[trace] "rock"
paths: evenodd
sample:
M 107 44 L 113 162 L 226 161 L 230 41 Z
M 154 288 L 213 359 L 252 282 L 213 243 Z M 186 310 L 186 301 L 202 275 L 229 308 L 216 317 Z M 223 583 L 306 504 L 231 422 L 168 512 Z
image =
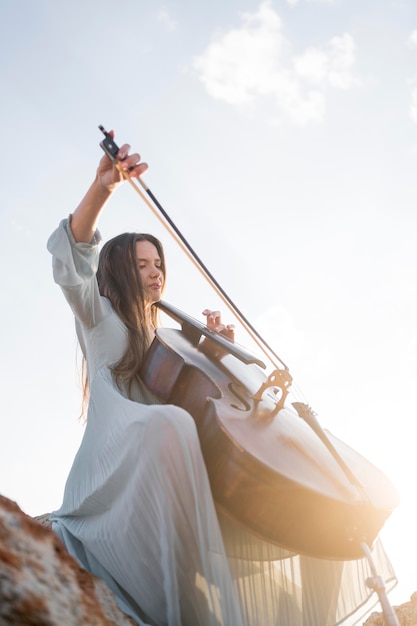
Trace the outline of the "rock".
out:
M 51 529 L 48 516 L 41 516 L 35 520 L 23 513 L 16 503 L 0 495 L 0 624 L 18 626 L 134 626 L 134 622 L 119 610 L 115 602 L 114 596 L 104 582 L 81 568 L 69 554 Z
M 417 626 L 417 592 L 414 592 L 411 597 L 410 601 L 399 606 L 393 607 L 400 626 Z M 382 613 L 378 613 L 374 612 L 364 623 L 363 626 L 385 626 L 385 622 Z
M 102 580 L 85 571 L 67 552 L 52 530 L 48 513 L 33 519 L 23 513 L 16 503 L 0 495 L 0 626 L 135 626 L 134 622 L 117 608 L 113 594 Z M 394 607 L 400 626 L 417 626 L 417 591 L 406 604 Z M 382 613 L 374 612 L 362 626 L 385 626 Z

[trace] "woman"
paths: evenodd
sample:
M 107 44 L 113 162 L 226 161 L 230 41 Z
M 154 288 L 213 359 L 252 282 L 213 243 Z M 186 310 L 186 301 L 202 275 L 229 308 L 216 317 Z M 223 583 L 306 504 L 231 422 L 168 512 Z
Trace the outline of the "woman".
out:
M 85 435 L 67 481 L 63 505 L 52 517 L 55 530 L 68 549 L 85 567 L 105 580 L 116 594 L 120 607 L 138 623 L 177 626 L 239 626 L 242 621 L 230 574 L 194 422 L 190 415 L 178 407 L 161 405 L 141 383 L 139 372 L 144 355 L 153 338 L 157 321 L 151 305 L 160 299 L 165 282 L 165 262 L 161 244 L 151 235 L 122 234 L 103 246 L 97 271 L 99 236 L 97 229 L 98 218 L 106 202 L 122 180 L 121 174 L 105 155 L 100 162 L 94 182 L 70 219 L 62 221 L 47 243 L 53 258 L 54 278 L 61 287 L 75 315 L 77 333 L 87 365 L 88 386 L 90 395 Z M 128 154 L 130 146 L 124 145 L 117 156 L 121 164 L 134 178 L 148 169 L 137 154 Z M 216 312 L 206 311 L 208 326 L 216 331 L 226 330 Z
M 296 555 L 256 538 L 216 514 L 194 422 L 186 411 L 171 405 L 162 405 L 142 384 L 139 371 L 145 354 L 153 338 L 157 321 L 152 304 L 160 299 L 165 283 L 165 261 L 161 244 L 150 235 L 123 234 L 107 242 L 99 255 L 100 234 L 96 226 L 105 204 L 124 178 L 106 155 L 101 160 L 94 181 L 75 212 L 49 237 L 48 248 L 53 256 L 53 273 L 74 313 L 78 338 L 87 364 L 89 400 L 85 434 L 69 475 L 61 508 L 52 514 L 53 526 L 69 552 L 87 569 L 105 580 L 116 595 L 119 606 L 140 625 L 177 626 L 330 626 L 341 623 L 372 595 L 365 582 L 370 573 L 366 559 L 349 562 L 330 562 Z M 129 145 L 122 146 L 116 158 L 132 178 L 143 174 L 147 168 L 137 153 L 129 154 Z M 378 541 L 373 556 L 384 580 L 395 579 L 389 563 Z M 209 328 L 233 336 L 233 327 L 221 325 L 219 312 L 204 310 Z

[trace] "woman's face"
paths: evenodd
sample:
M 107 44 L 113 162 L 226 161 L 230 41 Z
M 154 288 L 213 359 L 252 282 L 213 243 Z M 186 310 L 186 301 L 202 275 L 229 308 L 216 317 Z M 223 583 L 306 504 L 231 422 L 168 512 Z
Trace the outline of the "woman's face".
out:
M 136 249 L 137 263 L 145 295 L 146 301 L 150 304 L 160 300 L 164 281 L 164 277 L 161 268 L 161 261 L 156 247 L 150 241 L 136 241 Z

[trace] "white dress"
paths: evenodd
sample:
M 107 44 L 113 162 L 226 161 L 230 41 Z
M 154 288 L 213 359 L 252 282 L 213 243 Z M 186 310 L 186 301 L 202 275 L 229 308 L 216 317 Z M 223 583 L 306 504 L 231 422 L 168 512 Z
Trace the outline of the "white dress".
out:
M 48 249 L 53 256 L 53 273 L 75 316 L 77 336 L 87 361 L 90 396 L 85 432 L 67 481 L 61 508 L 52 514 L 53 528 L 68 550 L 83 567 L 104 579 L 115 594 L 119 607 L 139 625 L 178 626 L 329 626 L 339 624 L 365 602 L 371 594 L 365 583 L 370 572 L 364 559 L 352 562 L 331 562 L 301 557 L 261 541 L 217 517 L 194 421 L 188 413 L 179 407 L 160 404 L 145 387 L 135 386 L 132 400 L 116 386 L 109 366 L 120 359 L 126 348 L 127 330 L 107 299 L 99 294 L 96 278 L 100 238 L 98 231 L 91 244 L 75 243 L 68 220 L 63 220 L 48 240 Z M 373 553 L 385 581 L 395 581 L 395 575 L 378 541 Z

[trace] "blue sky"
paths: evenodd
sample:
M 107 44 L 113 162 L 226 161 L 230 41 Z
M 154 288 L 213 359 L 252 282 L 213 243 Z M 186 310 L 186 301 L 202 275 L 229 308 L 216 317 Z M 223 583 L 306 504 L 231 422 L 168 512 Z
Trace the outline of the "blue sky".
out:
M 173 219 L 230 296 L 288 364 L 296 382 L 324 426 L 371 459 L 393 479 L 403 500 L 383 531 L 384 543 L 399 575 L 398 600 L 405 601 L 417 585 L 409 555 L 416 549 L 414 490 L 416 470 L 413 429 L 416 416 L 415 389 L 417 374 L 416 200 L 417 130 L 417 8 L 413 0 L 256 0 L 144 2 L 5 0 L 0 5 L 2 112 L 2 189 L 0 257 L 3 283 L 1 374 L 4 387 L 0 438 L 0 493 L 14 499 L 29 514 L 40 514 L 59 506 L 65 479 L 80 440 L 78 369 L 79 361 L 71 315 L 52 280 L 46 240 L 59 221 L 73 210 L 92 179 L 100 155 L 98 123 L 115 130 L 118 142 L 130 142 L 151 166 L 146 181 Z M 100 225 L 105 239 L 125 230 L 153 231 L 166 245 L 169 267 L 167 300 L 198 318 L 206 306 L 219 307 L 218 301 L 149 210 L 128 186 L 119 190 L 107 208 Z M 237 329 L 237 340 L 245 345 L 246 336 Z

